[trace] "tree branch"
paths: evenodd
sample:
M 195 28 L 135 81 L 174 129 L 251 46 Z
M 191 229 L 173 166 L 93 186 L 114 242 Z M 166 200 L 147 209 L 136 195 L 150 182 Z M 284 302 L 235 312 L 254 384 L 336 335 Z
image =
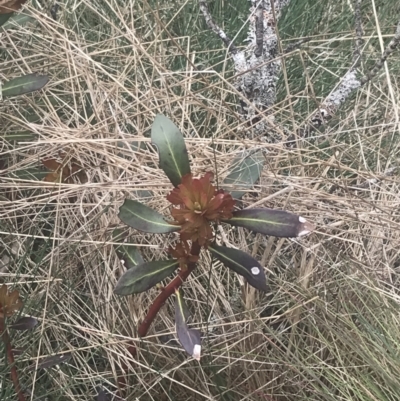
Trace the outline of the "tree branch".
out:
M 296 138 L 301 139 L 308 137 L 311 133 L 321 126 L 327 123 L 335 114 L 339 108 L 355 90 L 369 82 L 378 72 L 383 66 L 388 57 L 396 50 L 400 42 L 400 22 L 399 22 L 394 36 L 386 48 L 381 58 L 375 64 L 371 70 L 367 74 L 360 78 L 357 77 L 358 73 L 354 65 L 352 66 L 344 76 L 342 80 L 338 85 L 325 99 L 320 106 L 305 123 L 303 127 L 300 127 L 296 135 L 292 135 L 287 139 L 286 144 L 288 146 L 294 146 L 295 144 Z
M 361 49 L 364 42 L 363 37 L 362 19 L 361 14 L 361 4 L 362 0 L 354 0 L 354 11 L 356 39 L 354 44 L 353 63 L 353 67 L 358 66 L 361 62 L 362 52 L 361 54 Z
M 369 81 L 374 77 L 376 76 L 376 75 L 383 66 L 387 59 L 397 48 L 400 42 L 400 22 L 399 20 L 395 34 L 391 41 L 390 41 L 383 54 L 381 58 L 375 64 L 371 70 L 364 76 L 360 79 L 361 84 L 363 85 Z
M 309 42 L 312 39 L 309 37 L 305 37 L 295 42 L 290 44 L 283 50 L 283 54 L 286 54 L 300 47 L 305 43 Z
M 222 41 L 228 49 L 229 52 L 233 54 L 237 54 L 238 50 L 232 41 L 213 19 L 209 11 L 208 6 L 206 0 L 199 0 L 199 7 L 203 14 L 205 21 L 208 26 Z
M 205 0 L 199 0 L 199 5 L 207 24 L 227 46 L 232 58 L 236 74 L 235 88 L 242 94 L 241 105 L 241 112 L 243 119 L 253 128 L 252 136 L 264 135 L 271 124 L 263 117 L 276 102 L 276 86 L 281 70 L 281 63 L 278 57 L 278 40 L 276 32 L 277 22 L 274 17 L 271 0 L 251 0 L 247 45 L 244 50 L 238 50 L 227 36 L 212 19 Z M 284 6 L 288 5 L 291 0 L 274 0 L 275 17 L 278 19 Z M 275 141 L 275 138 L 264 138 L 268 141 Z M 274 119 L 271 114 L 270 119 Z

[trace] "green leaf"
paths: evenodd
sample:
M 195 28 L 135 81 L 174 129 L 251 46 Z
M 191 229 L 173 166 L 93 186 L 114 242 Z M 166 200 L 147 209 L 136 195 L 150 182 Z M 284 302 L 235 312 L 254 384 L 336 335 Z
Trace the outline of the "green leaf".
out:
M 9 176 L 19 178 L 17 179 L 28 180 L 33 181 L 42 180 L 47 176 L 49 172 L 35 167 L 31 167 L 31 168 L 19 170 L 14 171 L 9 173 Z
M 137 247 L 128 243 L 123 242 L 126 236 L 122 232 L 121 230 L 117 229 L 113 233 L 113 240 L 116 242 L 122 242 L 121 245 L 115 246 L 115 250 L 118 256 L 127 269 L 129 269 L 137 265 L 144 264 L 144 260 Z
M 14 13 L 9 13 L 5 14 L 0 14 L 0 27 L 6 24 L 9 19 L 10 19 L 13 14 Z
M 187 325 L 187 319 L 189 315 L 186 305 L 184 302 L 182 295 L 178 289 L 175 294 L 175 321 L 177 334 L 179 340 L 186 352 L 194 358 L 200 361 L 201 347 L 201 334 L 199 330 L 193 329 L 189 329 Z
M 296 237 L 305 235 L 314 230 L 315 226 L 302 217 L 289 212 L 264 208 L 259 209 L 246 209 L 233 212 L 233 217 L 228 220 L 221 220 L 224 222 L 234 226 L 244 227 L 254 232 L 277 237 Z
M 32 92 L 38 90 L 42 88 L 46 85 L 49 80 L 49 77 L 45 75 L 40 75 L 33 73 L 13 79 L 5 83 L 1 88 L 0 92 L 3 98 L 4 97 L 16 96 Z
M 190 173 L 190 166 L 187 149 L 182 135 L 178 128 L 170 119 L 163 115 L 159 114 L 155 119 L 152 126 L 151 139 L 153 144 L 157 146 L 159 155 L 160 167 L 166 174 L 174 186 L 178 186 L 181 182 L 183 176 Z
M 167 233 L 177 231 L 181 228 L 177 225 L 173 225 L 165 221 L 164 216 L 152 209 L 136 201 L 127 199 L 120 208 L 118 216 L 124 223 L 140 231 L 151 233 Z
M 117 283 L 116 287 L 114 291 L 117 295 L 129 295 L 134 293 L 138 293 L 146 291 L 173 273 L 179 265 L 179 261 L 175 259 L 170 259 L 163 261 L 154 261 L 135 266 L 126 271 L 120 278 Z
M 31 22 L 35 22 L 36 20 L 27 9 L 23 11 L 25 12 L 16 14 L 14 13 L 8 14 L 4 14 L 12 17 L 3 25 L 1 22 L 1 17 L 4 15 L 0 15 L 0 25 L 3 29 L 7 29 L 16 28 L 18 29 L 25 26 L 26 25 Z
M 259 179 L 261 174 L 264 162 L 262 151 L 258 151 L 254 153 L 244 158 L 244 159 L 240 157 L 234 160 L 231 167 L 231 172 L 225 179 L 222 184 L 223 188 L 229 191 L 234 199 L 240 199 L 246 192 L 250 190 Z
M 11 141 L 35 141 L 33 140 L 37 139 L 37 135 L 32 133 L 31 131 L 21 131 L 19 132 L 15 132 L 10 134 L 6 134 L 3 138 L 4 140 Z
M 250 285 L 261 291 L 268 292 L 264 270 L 258 261 L 245 252 L 235 249 L 217 245 L 212 243 L 208 248 L 213 255 L 227 267 L 244 277 Z

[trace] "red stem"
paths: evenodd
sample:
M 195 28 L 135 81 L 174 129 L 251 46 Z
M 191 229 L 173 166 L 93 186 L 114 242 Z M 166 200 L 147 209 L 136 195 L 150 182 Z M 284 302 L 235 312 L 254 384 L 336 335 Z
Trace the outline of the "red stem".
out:
M 191 273 L 196 267 L 196 263 L 189 263 L 186 270 L 180 270 L 178 274 L 162 291 L 157 297 L 152 304 L 145 318 L 139 327 L 138 332 L 139 337 L 145 337 L 153 321 L 161 308 L 166 301 L 186 280 Z M 201 248 L 197 241 L 192 244 L 191 251 L 191 255 L 195 256 L 199 256 L 200 250 Z
M 159 294 L 150 307 L 145 318 L 140 325 L 138 329 L 138 333 L 139 337 L 145 337 L 152 323 L 163 305 L 166 301 L 187 279 L 196 266 L 196 262 L 189 263 L 186 270 L 180 270 L 178 274 Z M 124 389 L 127 387 L 127 382 L 124 375 L 118 375 L 119 396 L 123 398 Z M 199 256 L 201 247 L 197 241 L 192 243 L 190 254 L 194 256 Z M 135 359 L 137 352 L 136 347 L 134 343 L 132 343 L 127 347 L 130 353 Z M 122 368 L 125 373 L 128 369 L 128 366 L 124 363 Z
M 23 393 L 19 382 L 19 378 L 17 370 L 15 365 L 14 356 L 12 349 L 11 341 L 7 330 L 5 327 L 4 317 L 0 317 L 0 332 L 4 343 L 6 347 L 6 351 L 8 362 L 10 365 L 10 373 L 13 384 L 19 401 L 27 401 Z

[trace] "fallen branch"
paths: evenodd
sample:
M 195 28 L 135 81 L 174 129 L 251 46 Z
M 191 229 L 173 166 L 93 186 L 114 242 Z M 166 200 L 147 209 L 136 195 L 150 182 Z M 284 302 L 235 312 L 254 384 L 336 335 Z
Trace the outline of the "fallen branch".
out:
M 290 0 L 276 0 L 272 3 L 268 0 L 251 0 L 251 4 L 249 20 L 248 44 L 244 50 L 239 50 L 218 24 L 213 19 L 208 8 L 206 0 L 199 0 L 199 5 L 208 26 L 225 44 L 232 58 L 236 75 L 236 87 L 243 96 L 240 100 L 243 117 L 253 129 L 252 136 L 261 135 L 268 141 L 277 141 L 274 137 L 264 137 L 268 127 L 273 127 L 272 116 L 265 118 L 276 101 L 276 84 L 281 71 L 281 63 L 278 54 L 278 38 L 276 27 L 282 9 L 289 4 Z M 357 69 L 361 62 L 361 49 L 363 42 L 363 34 L 361 14 L 361 0 L 354 0 L 354 12 L 356 37 L 353 55 L 353 64 L 337 86 L 294 134 L 290 135 L 285 142 L 286 146 L 294 146 L 297 140 L 306 138 L 314 131 L 329 121 L 336 113 L 339 108 L 348 98 L 352 93 L 375 77 L 388 58 L 398 47 L 400 40 L 400 21 L 397 27 L 396 32 L 383 54 L 370 71 L 360 78 Z M 284 50 L 283 54 L 291 51 L 303 43 L 307 42 L 310 38 L 304 38 Z
M 353 67 L 357 66 L 361 63 L 361 59 L 362 55 L 361 49 L 364 42 L 363 37 L 362 19 L 361 14 L 361 4 L 362 0 L 354 0 L 354 7 L 355 27 L 356 39 L 354 44 L 353 61 Z
M 387 59 L 396 49 L 400 42 L 400 22 L 399 22 L 394 36 L 386 48 L 382 56 L 375 64 L 371 70 L 361 78 L 358 77 L 359 74 L 354 64 L 344 76 L 342 80 L 339 84 L 325 99 L 317 110 L 313 112 L 310 118 L 304 123 L 303 127 L 300 127 L 296 134 L 292 135 L 287 139 L 286 144 L 288 146 L 294 146 L 297 140 L 306 138 L 314 131 L 331 120 L 339 108 L 348 98 L 352 93 L 375 77 L 384 64 Z M 359 60 L 355 61 L 357 65 Z
M 276 29 L 278 19 L 284 6 L 288 5 L 291 0 L 275 0 L 273 7 L 270 0 L 251 0 L 247 45 L 244 50 L 239 50 L 225 33 L 212 18 L 205 0 L 199 0 L 199 5 L 208 26 L 225 44 L 232 58 L 236 75 L 235 87 L 243 96 L 241 100 L 241 113 L 243 118 L 252 128 L 252 136 L 265 135 L 271 125 L 265 117 L 276 101 L 276 84 L 279 78 L 281 70 L 281 62 L 278 56 L 278 39 Z M 266 137 L 266 141 L 276 141 L 276 138 Z M 268 119 L 273 119 L 272 114 Z
M 400 22 L 399 22 L 394 36 L 386 48 L 382 56 L 375 64 L 371 70 L 364 76 L 360 80 L 361 84 L 363 85 L 372 79 L 379 71 L 384 65 L 387 59 L 397 48 L 400 42 Z

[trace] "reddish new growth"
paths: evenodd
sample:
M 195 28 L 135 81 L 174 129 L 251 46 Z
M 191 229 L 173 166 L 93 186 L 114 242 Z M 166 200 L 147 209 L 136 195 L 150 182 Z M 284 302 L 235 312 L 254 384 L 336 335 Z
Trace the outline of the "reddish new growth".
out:
M 194 179 L 190 173 L 183 177 L 180 185 L 171 192 L 167 197 L 170 202 L 178 207 L 172 209 L 171 213 L 176 223 L 181 226 L 180 236 L 182 241 L 188 241 L 197 242 L 202 246 L 207 246 L 208 242 L 212 239 L 212 231 L 210 222 L 231 218 L 235 202 L 230 194 L 222 190 L 218 190 L 210 183 L 214 175 L 210 172 L 198 179 Z
M 191 254 L 191 250 L 189 245 L 186 241 L 182 241 L 177 244 L 175 248 L 170 247 L 169 252 L 174 258 L 178 259 L 179 263 L 180 269 L 183 270 L 187 269 L 187 265 L 190 263 L 195 263 L 198 261 L 199 257 L 198 255 L 193 255 Z

